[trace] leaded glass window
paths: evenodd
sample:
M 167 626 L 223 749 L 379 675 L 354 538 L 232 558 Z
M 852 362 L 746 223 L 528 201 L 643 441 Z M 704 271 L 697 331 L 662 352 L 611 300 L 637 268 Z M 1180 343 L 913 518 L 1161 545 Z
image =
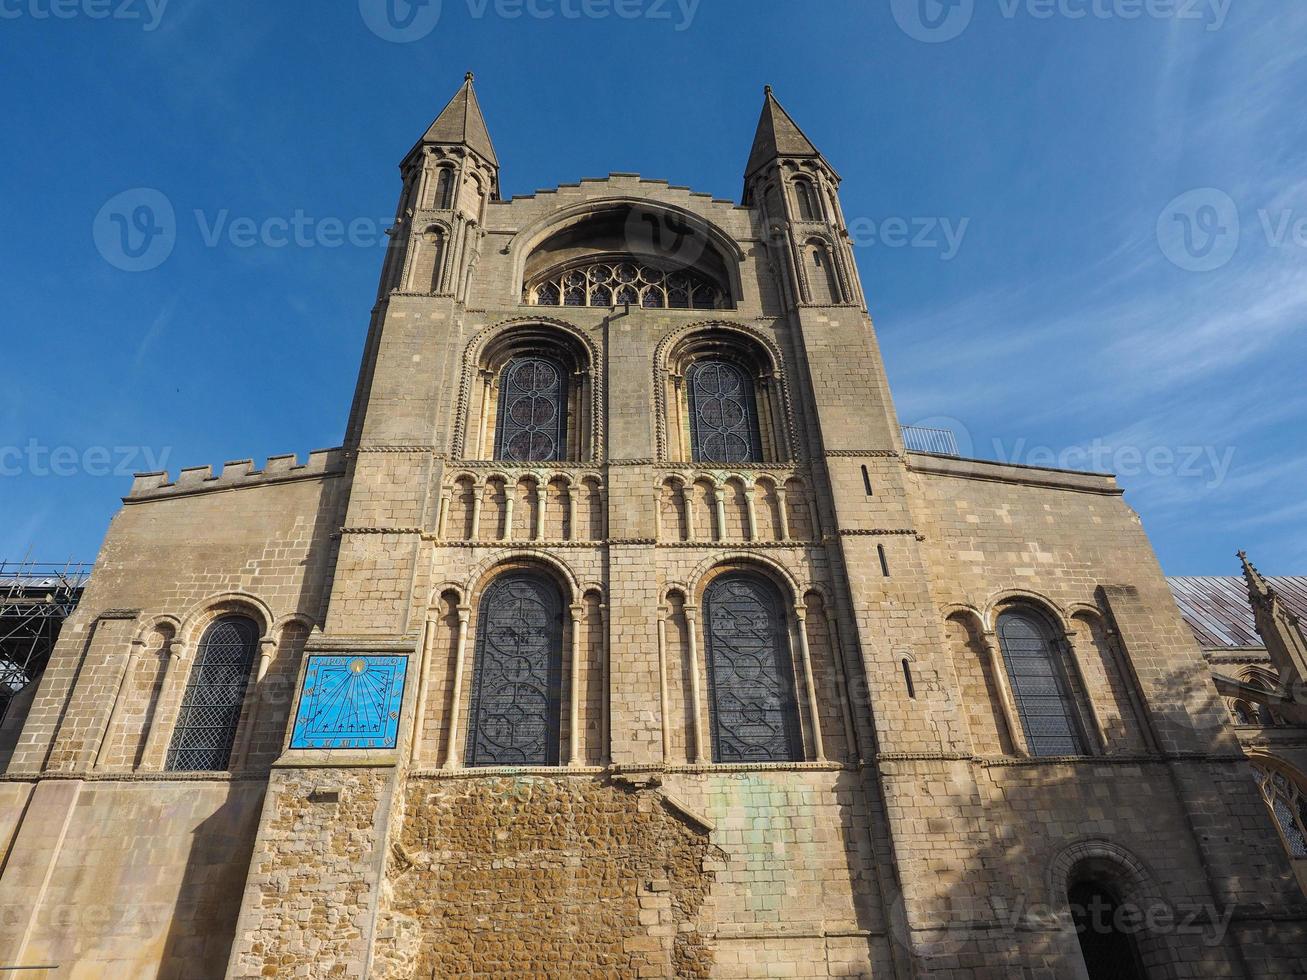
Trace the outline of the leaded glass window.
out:
M 549 766 L 558 765 L 562 666 L 562 625 L 561 602 L 557 589 L 545 580 L 531 574 L 514 574 L 497 580 L 486 589 L 480 604 L 475 657 L 476 666 L 470 706 L 466 761 L 468 766 L 529 765 Z
M 998 634 L 1007 672 L 1029 751 L 1034 756 L 1084 755 L 1084 744 L 1066 676 L 1049 631 L 1036 617 L 1024 613 L 1008 612 L 999 618 Z
M 820 213 L 814 188 L 811 183 L 803 179 L 797 179 L 794 184 L 798 204 L 798 208 L 801 220 L 810 221 L 820 220 Z
M 802 749 L 792 667 L 786 635 L 786 621 L 779 594 L 769 583 L 753 575 L 727 575 L 710 584 L 704 599 L 704 624 L 713 760 L 724 763 L 779 762 L 802 761 Z
M 221 771 L 227 768 L 258 643 L 259 631 L 255 622 L 243 617 L 227 617 L 214 622 L 204 634 L 190 676 L 166 761 L 168 771 Z
M 1267 804 L 1278 825 L 1291 856 L 1295 858 L 1307 858 L 1307 801 L 1298 785 L 1281 772 L 1254 765 L 1252 771 Z
M 686 270 L 668 271 L 643 261 L 613 261 L 593 262 L 549 275 L 530 284 L 526 290 L 526 302 L 541 306 L 577 306 L 608 307 L 627 304 L 648 308 L 697 309 L 716 309 L 725 307 L 723 291 L 703 276 Z
M 566 375 L 558 362 L 541 356 L 531 355 L 512 358 L 504 368 L 500 382 L 500 398 L 496 438 L 496 459 L 522 463 L 561 460 L 566 451 L 567 387 Z
M 754 383 L 742 366 L 726 360 L 707 359 L 694 362 L 687 373 L 692 455 L 694 461 L 727 464 L 762 461 L 762 456 Z

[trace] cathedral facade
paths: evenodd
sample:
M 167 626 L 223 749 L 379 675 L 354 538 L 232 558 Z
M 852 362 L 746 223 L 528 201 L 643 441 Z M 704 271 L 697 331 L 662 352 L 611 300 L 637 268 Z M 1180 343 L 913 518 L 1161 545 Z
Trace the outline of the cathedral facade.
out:
M 1307 911 L 1283 843 L 1193 633 L 1185 626 L 1140 523 L 1111 477 L 963 459 L 906 449 L 850 247 L 834 169 L 768 90 L 739 203 L 625 173 L 502 200 L 497 157 L 469 79 L 401 164 L 401 196 L 342 448 L 138 478 L 111 525 L 89 586 L 28 702 L 1 784 L 0 963 L 71 977 L 476 977 L 1269 978 L 1307 975 Z

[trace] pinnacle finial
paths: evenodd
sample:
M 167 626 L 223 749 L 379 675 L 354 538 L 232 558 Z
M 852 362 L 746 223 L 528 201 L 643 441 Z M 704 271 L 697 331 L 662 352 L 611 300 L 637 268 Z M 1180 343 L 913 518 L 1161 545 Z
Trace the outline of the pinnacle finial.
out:
M 474 74 L 471 70 L 465 73 L 465 82 L 470 83 L 474 81 Z
M 769 84 L 764 85 L 764 96 L 771 96 L 773 93 L 773 87 Z
M 1250 561 L 1246 552 L 1241 549 L 1236 553 L 1243 567 L 1244 576 L 1249 588 L 1250 596 L 1270 596 L 1274 591 L 1263 575 L 1259 571 Z

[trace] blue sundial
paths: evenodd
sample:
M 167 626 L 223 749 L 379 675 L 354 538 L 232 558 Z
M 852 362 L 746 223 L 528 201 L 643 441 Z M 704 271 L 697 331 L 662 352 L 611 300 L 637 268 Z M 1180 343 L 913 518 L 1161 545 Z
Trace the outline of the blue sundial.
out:
M 308 660 L 290 747 L 312 749 L 395 748 L 408 658 L 402 656 L 344 655 L 312 655 Z

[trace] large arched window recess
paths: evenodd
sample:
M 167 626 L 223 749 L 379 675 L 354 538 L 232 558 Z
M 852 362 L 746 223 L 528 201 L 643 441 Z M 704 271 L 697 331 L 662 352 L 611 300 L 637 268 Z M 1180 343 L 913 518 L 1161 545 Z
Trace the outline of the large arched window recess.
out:
M 794 178 L 793 185 L 799 219 L 806 221 L 822 221 L 823 217 L 819 198 L 816 189 L 810 180 L 805 177 Z
M 756 573 L 731 572 L 714 579 L 705 590 L 703 601 L 703 626 L 708 694 L 710 741 L 714 763 L 771 763 L 803 761 L 803 748 L 793 660 L 789 640 L 789 624 L 779 590 L 769 581 Z
M 218 619 L 207 628 L 200 641 L 172 738 L 165 765 L 168 771 L 223 771 L 228 767 L 248 684 L 257 653 L 260 629 L 253 620 L 243 616 L 233 615 Z
M 1076 704 L 1061 642 L 1046 618 L 1034 610 L 1019 607 L 1008 609 L 999 615 L 996 631 L 1012 696 L 1030 755 L 1037 757 L 1079 755 L 1087 754 L 1087 740 Z
M 563 599 L 557 586 L 549 577 L 526 571 L 509 573 L 493 581 L 482 594 L 477 613 L 474 673 L 469 706 L 465 759 L 468 767 L 501 766 L 557 766 L 560 758 L 560 737 L 563 625 Z
M 667 413 L 667 458 L 698 463 L 728 465 L 785 462 L 791 458 L 787 429 L 788 416 L 783 389 L 776 376 L 772 360 L 756 341 L 724 331 L 710 331 L 689 336 L 674 348 L 668 360 L 667 388 L 663 394 Z
M 545 325 L 531 325 L 513 329 L 487 345 L 478 359 L 471 418 L 474 429 L 465 436 L 465 456 L 476 459 L 493 459 L 520 464 L 561 461 L 587 462 L 594 457 L 593 379 L 588 348 L 568 332 Z
M 1253 775 L 1276 825 L 1286 849 L 1291 857 L 1296 860 L 1307 859 L 1307 796 L 1298 780 L 1279 768 L 1261 761 L 1252 764 Z

